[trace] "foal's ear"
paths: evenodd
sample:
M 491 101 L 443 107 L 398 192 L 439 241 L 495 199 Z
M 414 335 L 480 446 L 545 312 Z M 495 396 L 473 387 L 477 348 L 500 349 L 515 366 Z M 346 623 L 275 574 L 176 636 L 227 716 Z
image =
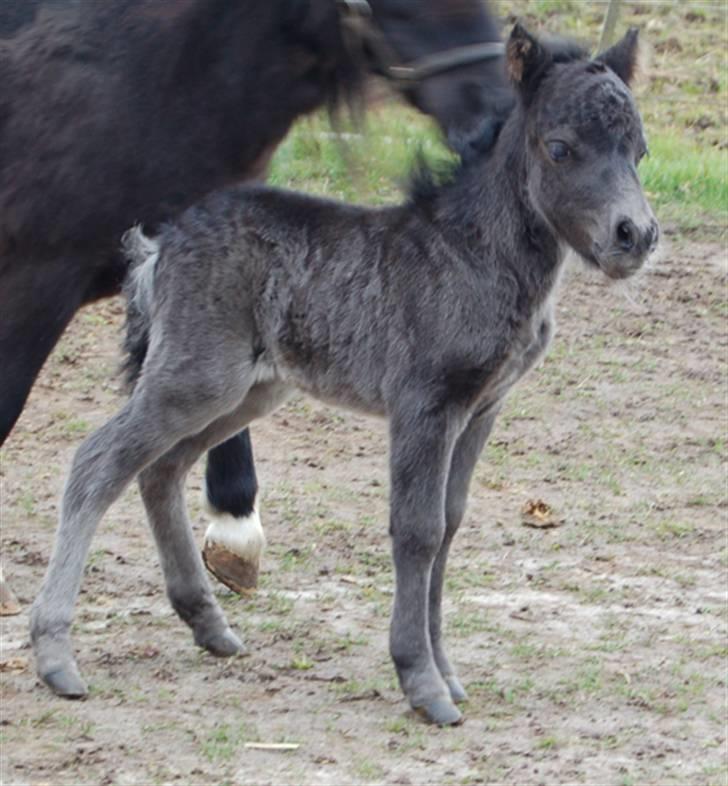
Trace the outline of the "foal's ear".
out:
M 639 29 L 632 27 L 621 40 L 600 55 L 596 59 L 610 68 L 627 86 L 631 83 L 639 69 L 640 52 L 639 37 Z
M 548 59 L 548 54 L 535 37 L 531 35 L 519 21 L 514 27 L 511 33 L 506 46 L 506 57 L 508 74 L 512 82 L 518 87 L 527 88 L 532 79 L 543 67 Z

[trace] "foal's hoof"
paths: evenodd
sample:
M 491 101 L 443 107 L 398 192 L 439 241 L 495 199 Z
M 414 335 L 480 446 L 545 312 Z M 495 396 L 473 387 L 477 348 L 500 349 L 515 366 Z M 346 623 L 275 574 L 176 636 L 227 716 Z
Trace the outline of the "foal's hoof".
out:
M 452 700 L 455 704 L 465 702 L 468 698 L 467 692 L 458 678 L 454 675 L 450 675 L 444 677 L 446 683 L 449 689 Z
M 59 668 L 39 675 L 49 688 L 57 695 L 69 699 L 82 699 L 86 697 L 88 693 L 87 687 L 76 668 Z
M 260 561 L 260 557 L 247 558 L 235 553 L 221 544 L 209 540 L 205 542 L 202 554 L 204 562 L 208 570 L 220 582 L 238 594 L 245 595 L 251 594 L 257 589 Z
M 197 641 L 198 644 L 216 657 L 229 657 L 243 653 L 247 650 L 239 637 L 229 628 L 221 632 Z
M 458 725 L 463 722 L 463 717 L 461 713 L 452 701 L 448 698 L 437 698 L 425 705 L 414 708 L 428 722 L 441 726 Z

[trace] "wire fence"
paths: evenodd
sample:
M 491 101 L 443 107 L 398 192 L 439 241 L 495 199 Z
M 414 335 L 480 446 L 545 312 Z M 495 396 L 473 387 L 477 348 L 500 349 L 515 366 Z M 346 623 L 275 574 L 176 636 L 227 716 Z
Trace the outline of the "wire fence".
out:
M 620 0 L 610 0 L 605 15 L 602 31 L 599 42 L 598 51 L 603 51 L 613 43 L 620 9 Z
M 639 101 L 652 111 L 662 108 L 669 114 L 682 112 L 686 117 L 681 122 L 692 124 L 689 118 L 702 108 L 711 116 L 711 128 L 724 128 L 728 113 L 728 103 L 724 86 L 728 78 L 728 0 L 568 0 L 532 0 L 533 4 L 515 4 L 524 14 L 534 12 L 543 18 L 551 32 L 558 33 L 559 17 L 564 14 L 573 23 L 574 18 L 587 13 L 591 25 L 597 20 L 600 27 L 599 44 L 595 51 L 602 51 L 612 45 L 628 25 L 636 24 L 644 29 L 648 54 L 646 76 L 653 76 L 658 82 L 664 76 L 671 84 L 664 87 L 641 84 Z M 681 21 L 692 14 L 704 15 L 710 28 L 711 47 L 703 53 L 711 63 L 702 68 L 697 65 L 703 58 L 699 56 L 688 63 L 684 55 L 675 57 L 670 49 L 665 50 L 664 35 L 672 36 L 672 46 L 687 46 L 694 51 L 699 36 L 706 34 L 705 25 L 695 28 Z M 494 0 L 493 5 L 505 18 L 514 12 L 514 5 L 509 0 Z

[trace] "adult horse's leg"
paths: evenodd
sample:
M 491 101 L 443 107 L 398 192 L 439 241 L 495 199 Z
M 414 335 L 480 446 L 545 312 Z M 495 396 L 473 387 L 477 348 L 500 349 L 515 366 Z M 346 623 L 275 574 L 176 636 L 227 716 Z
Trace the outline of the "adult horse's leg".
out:
M 180 616 L 193 630 L 195 642 L 216 655 L 227 656 L 242 650 L 242 644 L 230 629 L 220 608 L 211 592 L 201 560 L 195 544 L 184 501 L 184 478 L 202 452 L 219 443 L 242 425 L 274 408 L 281 402 L 286 389 L 277 384 L 258 385 L 250 392 L 241 406 L 233 412 L 216 420 L 200 433 L 181 442 L 143 471 L 139 478 L 139 486 L 153 533 L 157 544 L 170 602 Z
M 211 522 L 206 532 L 203 547 L 203 559 L 208 570 L 222 583 L 239 594 L 249 594 L 257 587 L 261 556 L 265 545 L 265 539 L 256 502 L 258 487 L 250 431 L 245 429 L 208 452 L 203 503 Z M 271 159 L 278 146 L 277 142 L 270 145 L 254 163 L 245 178 L 249 182 L 264 183 L 268 176 Z
M 2 384 L 0 388 L 0 446 L 5 441 L 22 411 L 33 383 L 46 359 L 83 300 L 87 281 L 76 262 L 53 258 L 48 260 L 21 259 L 14 257 L 5 257 L 0 260 L 0 368 L 2 372 Z
M 209 451 L 205 482 L 205 501 L 208 514 L 213 520 L 206 532 L 203 553 L 205 563 L 212 574 L 221 582 L 238 593 L 251 592 L 257 585 L 260 560 L 265 541 L 256 505 L 256 497 L 258 488 L 249 430 L 246 429 Z
M 69 632 L 88 548 L 101 517 L 136 475 L 183 439 L 203 430 L 219 413 L 233 410 L 245 396 L 247 384 L 240 369 L 233 366 L 210 367 L 206 379 L 191 380 L 174 373 L 174 357 L 180 354 L 178 347 L 170 346 L 157 365 L 162 368 L 168 363 L 169 375 L 155 374 L 152 358 L 148 358 L 149 373 L 141 379 L 130 400 L 114 418 L 87 438 L 76 453 L 65 490 L 56 540 L 44 582 L 31 612 L 31 634 L 39 676 L 57 693 L 71 698 L 85 695 L 86 687 L 80 676 L 73 656 Z
M 429 629 L 434 659 L 442 676 L 447 684 L 453 701 L 461 702 L 467 699 L 467 695 L 448 659 L 443 647 L 442 636 L 441 603 L 445 571 L 450 545 L 464 515 L 469 485 L 475 465 L 492 428 L 497 413 L 492 411 L 474 418 L 457 441 L 453 453 L 447 487 L 445 509 L 446 526 L 442 545 L 433 565 L 429 597 Z
M 0 259 L 0 371 L 0 447 L 4 442 L 21 413 L 32 386 L 44 362 L 81 303 L 86 283 L 76 264 L 56 258 L 45 261 L 6 256 Z M 21 608 L 0 569 L 0 614 L 5 616 L 19 613 Z
M 396 577 L 396 585 L 390 633 L 390 650 L 402 688 L 412 707 L 434 723 L 453 724 L 461 720 L 461 714 L 451 699 L 450 691 L 434 660 L 428 621 L 429 593 L 433 565 L 442 545 L 445 532 L 445 491 L 456 432 L 446 413 L 430 414 L 417 402 L 409 411 L 395 413 L 391 421 L 391 533 Z

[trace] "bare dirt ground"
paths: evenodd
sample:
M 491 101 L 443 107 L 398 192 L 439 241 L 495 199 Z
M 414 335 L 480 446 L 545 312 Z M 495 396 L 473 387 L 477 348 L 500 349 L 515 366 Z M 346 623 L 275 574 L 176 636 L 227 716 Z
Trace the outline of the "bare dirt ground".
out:
M 392 584 L 387 527 L 386 433 L 382 424 L 299 399 L 253 430 L 262 490 L 261 509 L 269 540 L 261 589 L 252 600 L 217 590 L 232 624 L 245 638 L 250 653 L 224 662 L 199 651 L 166 603 L 158 563 L 134 487 L 107 515 L 93 543 L 77 614 L 75 641 L 81 668 L 92 689 L 88 701 L 73 703 L 55 698 L 37 682 L 28 645 L 27 610 L 42 579 L 55 527 L 60 488 L 73 452 L 84 435 L 112 414 L 121 401 L 116 371 L 121 302 L 109 302 L 81 312 L 47 366 L 21 421 L 1 456 L 1 547 L 5 569 L 26 611 L 0 622 L 2 784 L 366 784 L 726 784 L 727 547 L 726 534 L 726 248 L 672 239 L 660 262 L 627 290 L 611 287 L 599 276 L 576 269 L 563 284 L 557 336 L 547 359 L 512 395 L 478 467 L 468 513 L 451 558 L 446 606 L 450 651 L 470 694 L 464 726 L 448 729 L 429 728 L 407 710 L 386 651 Z M 551 506 L 560 527 L 536 530 L 523 525 L 523 504 L 539 498 Z M 206 526 L 199 508 L 200 468 L 188 482 L 191 513 L 200 541 Z M 294 742 L 300 747 L 288 752 L 249 749 L 248 742 Z

